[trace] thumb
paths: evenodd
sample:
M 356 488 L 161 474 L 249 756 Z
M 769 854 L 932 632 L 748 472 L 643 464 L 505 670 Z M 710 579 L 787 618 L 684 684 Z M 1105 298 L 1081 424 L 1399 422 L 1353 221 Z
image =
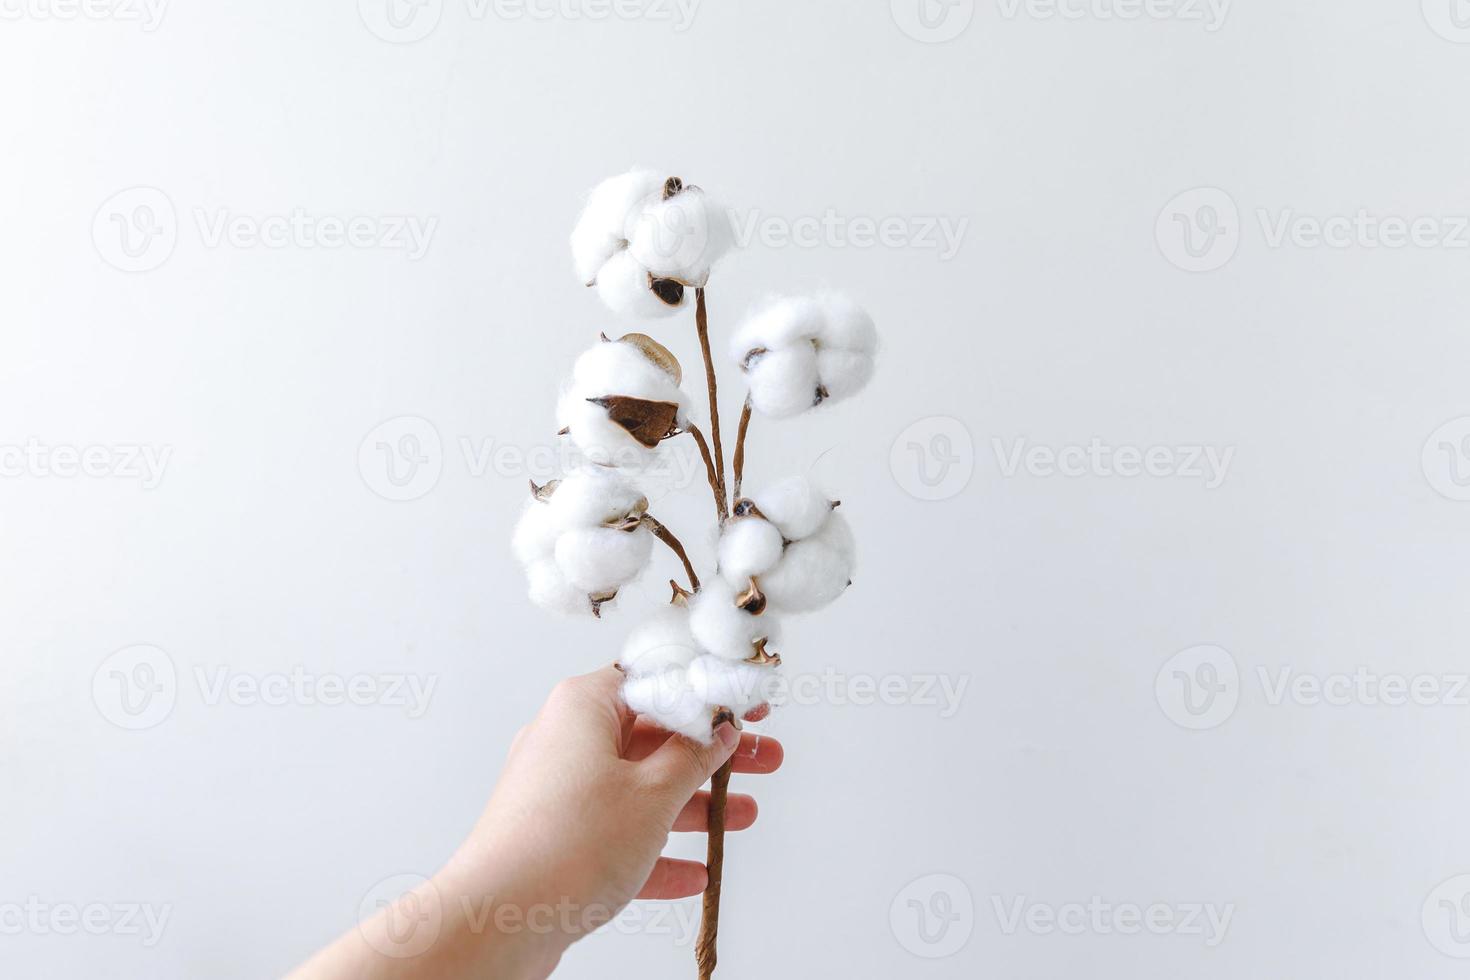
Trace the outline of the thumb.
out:
M 681 735 L 672 735 L 642 763 L 655 791 L 677 812 L 710 777 L 730 758 L 739 742 L 739 733 L 730 722 L 725 721 L 715 730 L 711 744 L 705 744 Z

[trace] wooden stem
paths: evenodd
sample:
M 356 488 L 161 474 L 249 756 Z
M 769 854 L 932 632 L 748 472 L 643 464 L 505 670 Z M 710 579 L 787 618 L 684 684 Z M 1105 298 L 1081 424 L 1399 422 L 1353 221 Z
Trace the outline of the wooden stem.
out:
M 723 525 L 727 516 L 726 502 L 724 496 L 722 484 L 718 476 L 708 443 L 700 429 L 691 422 L 685 428 L 697 443 L 707 470 L 707 478 L 713 494 L 720 524 Z
M 733 468 L 733 491 L 732 495 L 735 500 L 740 499 L 744 470 L 746 438 L 752 414 L 752 409 L 749 397 L 747 397 L 740 416 L 732 464 Z
M 681 561 L 686 571 L 691 590 L 696 592 L 700 587 L 700 581 L 695 571 L 684 547 L 677 537 L 664 525 L 650 514 L 644 514 L 642 519 L 653 535 L 670 548 Z
M 725 469 L 718 404 L 716 375 L 710 347 L 707 312 L 704 287 L 698 287 L 696 291 L 696 326 L 705 368 L 712 439 L 714 452 L 717 500 L 722 524 L 728 513 L 728 501 L 725 490 Z
M 702 919 L 695 950 L 700 980 L 711 980 L 717 961 L 717 946 L 720 898 L 724 857 L 724 841 L 727 793 L 733 764 L 733 757 L 717 770 L 711 781 L 711 796 L 708 811 L 707 886 L 703 894 Z M 716 728 L 724 722 L 733 720 L 733 714 L 723 707 L 714 717 L 713 724 Z

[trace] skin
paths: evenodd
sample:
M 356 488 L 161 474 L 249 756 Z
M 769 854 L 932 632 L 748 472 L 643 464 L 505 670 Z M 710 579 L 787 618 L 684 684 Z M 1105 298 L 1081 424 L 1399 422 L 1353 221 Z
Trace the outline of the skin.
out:
M 339 938 L 291 975 L 296 980 L 396 980 L 400 978 L 541 980 L 550 974 L 570 944 L 610 920 L 632 899 L 676 899 L 700 894 L 707 883 L 702 863 L 659 856 L 671 832 L 706 831 L 708 794 L 699 789 L 728 757 L 737 773 L 762 774 L 778 769 L 784 755 L 779 742 L 722 725 L 710 746 L 664 732 L 631 714 L 618 696 L 622 674 L 610 667 L 558 683 L 534 720 L 516 735 L 492 797 L 469 837 L 438 874 Z M 731 793 L 727 805 L 727 831 L 751 827 L 758 809 L 749 795 Z

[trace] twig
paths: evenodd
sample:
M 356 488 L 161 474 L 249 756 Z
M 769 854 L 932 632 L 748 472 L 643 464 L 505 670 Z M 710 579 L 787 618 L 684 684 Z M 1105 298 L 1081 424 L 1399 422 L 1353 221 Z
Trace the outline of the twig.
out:
M 650 514 L 645 513 L 641 519 L 650 529 L 651 533 L 671 549 L 683 564 L 689 581 L 691 590 L 697 591 L 700 587 L 700 581 L 695 571 L 684 547 L 677 537 L 664 525 Z
M 701 430 L 691 422 L 685 428 L 697 443 L 707 470 L 707 478 L 714 497 L 720 524 L 723 525 L 727 516 L 727 512 L 722 483 L 717 474 L 714 461 L 711 455 L 710 448 Z
M 695 952 L 699 970 L 699 980 L 710 980 L 716 965 L 720 899 L 724 854 L 724 841 L 727 793 L 733 764 L 733 757 L 714 774 L 711 783 L 711 795 L 708 811 L 707 886 L 703 894 L 702 919 Z M 733 713 L 722 707 L 714 716 L 713 727 L 718 728 L 722 723 L 733 720 Z
M 744 468 L 746 437 L 752 414 L 752 407 L 748 395 L 740 416 L 733 458 L 733 499 L 738 500 L 741 495 Z
M 696 326 L 705 368 L 712 439 L 716 464 L 716 488 L 722 524 L 726 518 L 728 502 L 725 491 L 725 468 L 719 414 L 716 376 L 711 351 L 708 330 L 708 322 L 704 288 L 699 286 L 696 290 Z

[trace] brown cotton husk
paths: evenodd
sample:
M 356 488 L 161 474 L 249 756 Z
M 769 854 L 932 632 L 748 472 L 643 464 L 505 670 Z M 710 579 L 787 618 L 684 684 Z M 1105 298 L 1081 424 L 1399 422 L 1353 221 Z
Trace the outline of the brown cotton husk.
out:
M 664 439 L 675 433 L 677 426 L 676 422 L 679 406 L 673 402 L 655 401 L 619 395 L 612 395 L 586 400 L 606 409 L 611 420 L 626 430 L 634 439 L 647 448 L 654 448 Z

